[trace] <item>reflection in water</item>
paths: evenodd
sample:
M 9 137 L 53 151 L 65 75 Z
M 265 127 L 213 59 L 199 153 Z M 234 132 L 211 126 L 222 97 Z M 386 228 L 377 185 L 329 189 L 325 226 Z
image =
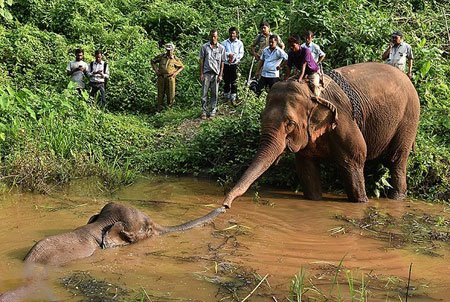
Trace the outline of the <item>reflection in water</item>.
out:
M 182 233 L 159 237 L 121 248 L 97 251 L 93 256 L 61 267 L 51 268 L 49 283 L 56 296 L 71 301 L 83 300 L 64 288 L 62 279 L 80 272 L 98 280 L 103 280 L 132 292 L 132 296 L 150 297 L 154 301 L 218 301 L 224 298 L 228 301 L 241 301 L 257 284 L 254 272 L 262 276 L 268 275 L 268 283 L 263 283 L 249 301 L 272 301 L 273 297 L 285 302 L 293 276 L 303 267 L 318 280 L 321 275 L 326 280 L 330 280 L 341 260 L 345 268 L 354 272 L 355 278 L 361 280 L 357 272 L 368 274 L 378 280 L 400 279 L 406 282 L 410 263 L 413 263 L 412 282 L 418 296 L 408 301 L 435 301 L 431 298 L 445 300 L 450 279 L 449 252 L 448 247 L 442 249 L 440 257 L 431 257 L 419 254 L 410 249 L 392 249 L 388 244 L 362 236 L 358 231 L 347 232 L 333 236 L 331 231 L 344 224 L 334 216 L 361 217 L 369 205 L 385 210 L 395 217 L 400 217 L 407 211 L 416 210 L 445 216 L 442 206 L 424 204 L 419 202 L 400 202 L 385 200 L 372 200 L 367 204 L 350 204 L 339 196 L 327 196 L 324 201 L 304 201 L 300 195 L 289 192 L 264 190 L 259 193 L 260 199 L 270 201 L 265 205 L 253 202 L 251 193 L 238 199 L 230 210 L 218 217 L 214 224 Z M 61 233 L 83 225 L 109 201 L 115 201 L 139 208 L 159 224 L 168 225 L 178 224 L 205 214 L 219 205 L 223 197 L 222 190 L 215 183 L 187 178 L 144 178 L 132 186 L 125 188 L 109 197 L 96 190 L 91 181 L 73 183 L 60 193 L 49 196 L 18 194 L 1 196 L 0 205 L 0 292 L 20 286 L 25 275 L 22 259 L 35 242 L 47 236 Z M 386 301 L 387 294 L 380 282 L 380 292 L 373 291 L 371 301 Z M 405 294 L 395 294 L 387 301 L 398 301 Z M 83 190 L 88 184 L 89 190 Z

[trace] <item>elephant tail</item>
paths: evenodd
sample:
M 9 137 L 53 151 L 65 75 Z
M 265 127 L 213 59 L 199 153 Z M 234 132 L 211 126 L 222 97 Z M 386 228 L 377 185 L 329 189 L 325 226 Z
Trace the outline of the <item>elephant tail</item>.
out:
M 211 222 L 219 215 L 222 213 L 226 212 L 226 211 L 225 207 L 220 207 L 216 209 L 201 217 L 176 226 L 159 226 L 159 225 L 156 227 L 159 235 L 175 232 L 179 232 L 188 230 L 193 228 L 196 227 L 202 226 Z

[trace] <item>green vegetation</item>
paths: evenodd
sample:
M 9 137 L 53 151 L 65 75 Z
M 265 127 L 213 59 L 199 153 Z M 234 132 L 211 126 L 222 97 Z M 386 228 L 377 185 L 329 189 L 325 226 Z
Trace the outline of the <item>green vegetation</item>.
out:
M 416 148 L 409 161 L 408 176 L 410 195 L 431 200 L 450 200 L 450 89 L 447 82 L 450 77 L 450 63 L 440 53 L 450 51 L 448 21 L 450 14 L 448 5 L 436 0 L 385 1 L 353 0 L 343 2 L 326 0 L 257 2 L 253 0 L 235 1 L 173 1 L 111 0 L 100 2 L 91 0 L 15 1 L 0 1 L 0 181 L 9 185 L 18 185 L 23 189 L 47 192 L 56 184 L 67 182 L 74 178 L 92 175 L 100 176 L 106 188 L 112 190 L 119 185 L 131 183 L 137 173 L 164 173 L 198 175 L 225 179 L 229 183 L 237 180 L 250 161 L 258 145 L 259 114 L 265 102 L 256 99 L 242 86 L 240 97 L 243 103 L 235 109 L 221 104 L 219 119 L 201 123 L 197 118 L 200 112 L 200 85 L 198 77 L 198 50 L 205 41 L 210 28 L 218 27 L 222 40 L 229 26 L 239 27 L 244 45 L 249 46 L 257 31 L 257 26 L 264 18 L 272 22 L 272 29 L 286 39 L 289 33 L 311 29 L 317 32 L 316 42 L 327 52 L 326 70 L 353 63 L 378 60 L 393 29 L 401 29 L 415 52 L 414 81 L 421 99 L 422 115 Z M 65 68 L 78 47 L 84 48 L 87 62 L 92 61 L 95 48 L 103 49 L 111 70 L 111 78 L 108 85 L 108 104 L 106 112 L 86 106 L 86 100 L 77 96 L 65 73 Z M 155 77 L 149 64 L 152 57 L 161 52 L 158 46 L 169 41 L 174 42 L 186 68 L 180 75 L 178 81 L 176 107 L 161 113 L 155 113 L 156 97 Z M 260 179 L 259 184 L 281 185 L 297 189 L 297 180 L 291 168 L 291 156 L 287 156 Z M 386 173 L 373 173 L 368 179 L 368 190 L 377 196 L 388 185 Z M 327 189 L 340 189 L 334 168 L 324 170 Z M 240 68 L 242 85 L 250 67 L 251 59 L 248 52 Z
M 388 213 L 384 213 L 382 210 L 375 207 L 369 207 L 362 218 L 354 218 L 343 215 L 337 215 L 336 218 L 348 223 L 364 235 L 384 241 L 388 243 L 389 247 L 398 248 L 406 247 L 420 253 L 431 256 L 443 256 L 439 253 L 442 248 L 447 248 L 450 243 L 450 218 L 443 211 L 442 215 L 436 216 L 417 211 L 413 212 L 407 212 L 399 218 L 394 217 Z M 345 228 L 340 228 L 338 233 L 345 232 Z M 339 229 L 332 229 L 334 234 Z

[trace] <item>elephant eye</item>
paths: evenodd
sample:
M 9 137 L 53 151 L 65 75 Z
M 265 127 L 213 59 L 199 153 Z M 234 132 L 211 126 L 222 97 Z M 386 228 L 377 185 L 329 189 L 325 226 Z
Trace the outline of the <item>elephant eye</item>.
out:
M 293 130 L 296 125 L 296 122 L 292 120 L 289 120 L 286 125 L 286 130 L 289 132 Z

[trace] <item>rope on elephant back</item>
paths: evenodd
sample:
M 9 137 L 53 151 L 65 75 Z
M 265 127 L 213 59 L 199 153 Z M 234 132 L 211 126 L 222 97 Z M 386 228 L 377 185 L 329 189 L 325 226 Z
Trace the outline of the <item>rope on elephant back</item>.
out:
M 341 89 L 342 89 L 349 99 L 352 106 L 352 112 L 353 118 L 357 123 L 360 130 L 362 126 L 362 121 L 363 119 L 361 105 L 361 100 L 359 96 L 356 92 L 342 75 L 334 70 L 331 70 L 328 74 L 330 78 L 332 78 Z

